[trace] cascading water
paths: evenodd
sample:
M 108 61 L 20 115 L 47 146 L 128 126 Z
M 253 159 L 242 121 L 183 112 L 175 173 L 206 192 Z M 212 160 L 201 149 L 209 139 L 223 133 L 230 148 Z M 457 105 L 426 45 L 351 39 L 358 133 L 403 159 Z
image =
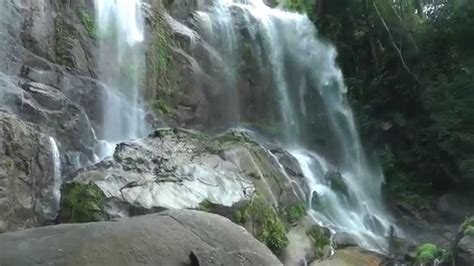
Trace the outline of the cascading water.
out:
M 103 126 L 100 138 L 104 140 L 100 147 L 99 157 L 103 157 L 111 154 L 115 146 L 114 144 L 127 139 L 133 139 L 143 136 L 146 130 L 145 115 L 143 108 L 143 94 L 141 86 L 142 75 L 145 71 L 145 60 L 143 44 L 144 40 L 144 20 L 142 13 L 140 0 L 117 1 L 113 0 L 95 0 L 99 46 L 99 79 L 109 87 L 103 99 Z
M 353 236 L 364 248 L 388 252 L 388 243 L 386 236 L 392 221 L 382 205 L 381 190 L 383 175 L 378 167 L 372 166 L 366 158 L 356 128 L 352 112 L 346 98 L 347 89 L 344 83 L 342 73 L 336 64 L 337 53 L 335 49 L 317 38 L 317 32 L 311 21 L 304 15 L 269 7 L 261 0 L 216 0 L 214 6 L 208 10 L 198 12 L 197 16 L 198 28 L 222 58 L 231 58 L 221 62 L 227 66 L 222 69 L 234 69 L 235 61 L 234 55 L 239 53 L 249 53 L 257 55 L 261 74 L 268 68 L 271 76 L 272 90 L 269 101 L 273 100 L 279 107 L 278 123 L 282 132 L 279 140 L 299 162 L 312 193 L 307 196 L 310 208 L 309 215 L 318 223 L 329 227 L 336 232 L 346 232 Z M 347 191 L 338 191 L 334 184 L 339 182 L 347 185 Z M 252 44 L 244 49 L 242 43 L 249 40 Z M 239 114 L 243 123 L 246 118 L 243 114 Z M 313 152 L 304 147 L 309 146 L 317 152 Z M 311 141 L 319 137 L 325 141 Z M 234 73 L 230 78 L 235 79 L 238 73 Z M 235 102 L 235 97 L 225 103 Z M 216 42 L 215 36 L 220 36 Z M 232 87 L 227 89 L 236 90 Z
M 56 141 L 53 137 L 49 137 L 50 148 L 52 157 L 53 167 L 53 180 L 51 189 L 49 191 L 47 204 L 45 204 L 45 208 L 44 212 L 46 217 L 50 220 L 54 220 L 54 219 L 57 214 L 59 210 L 60 204 L 61 193 L 60 191 L 62 183 L 61 168 L 61 162 L 59 150 Z

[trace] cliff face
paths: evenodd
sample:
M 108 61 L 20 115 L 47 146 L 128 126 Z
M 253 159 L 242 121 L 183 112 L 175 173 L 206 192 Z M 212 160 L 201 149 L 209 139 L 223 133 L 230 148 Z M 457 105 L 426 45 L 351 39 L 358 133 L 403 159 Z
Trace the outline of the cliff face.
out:
M 264 206 L 279 205 L 283 210 L 303 203 L 309 195 L 308 189 L 304 188 L 301 170 L 289 154 L 275 147 L 271 149 L 261 147 L 248 136 L 234 137 L 231 133 L 216 141 L 202 133 L 162 130 L 138 143 L 131 142 L 119 145 L 113 159 L 97 164 L 96 150 L 103 125 L 103 109 L 101 101 L 109 89 L 96 78 L 100 75 L 97 65 L 99 34 L 94 21 L 94 1 L 3 1 L 0 5 L 0 97 L 0 187 L 3 191 L 0 195 L 0 232 L 19 230 L 58 222 L 60 195 L 63 199 L 61 221 L 101 220 L 158 211 L 168 208 L 202 208 L 201 203 L 208 203 L 206 210 L 220 212 L 231 219 L 236 212 L 245 210 L 256 192 L 264 199 Z M 210 62 L 210 49 L 197 32 L 193 31 L 193 12 L 207 7 L 205 1 L 155 1 L 142 4 L 146 22 L 145 46 L 147 67 L 143 82 L 150 111 L 154 111 L 155 126 L 178 126 L 209 130 L 223 124 L 210 106 L 210 102 L 225 96 L 219 82 L 209 76 L 214 70 Z M 90 196 L 89 182 L 102 189 L 97 194 L 101 204 L 87 213 L 86 217 L 73 217 L 68 200 L 74 200 L 77 190 L 69 188 L 76 186 Z M 250 93 L 249 81 L 242 81 L 242 88 Z M 71 181 L 59 196 L 59 185 Z M 55 146 L 59 147 L 59 162 L 55 161 Z M 185 192 L 200 184 L 201 190 Z M 256 234 L 261 230 L 247 223 Z M 280 165 L 279 158 L 288 162 Z M 173 198 L 158 196 L 163 193 Z M 292 172 L 289 176 L 283 167 Z M 294 179 L 292 185 L 286 178 Z M 189 189 L 182 185 L 187 182 Z

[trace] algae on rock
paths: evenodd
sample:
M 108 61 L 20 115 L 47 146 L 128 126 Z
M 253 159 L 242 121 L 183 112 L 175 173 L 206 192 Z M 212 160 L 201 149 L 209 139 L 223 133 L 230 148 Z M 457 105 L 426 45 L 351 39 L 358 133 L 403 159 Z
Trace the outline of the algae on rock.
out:
M 104 211 L 104 206 L 105 196 L 100 188 L 92 183 L 87 184 L 75 183 L 70 183 L 65 185 L 62 192 L 60 219 L 63 222 L 81 223 L 106 220 L 106 215 Z

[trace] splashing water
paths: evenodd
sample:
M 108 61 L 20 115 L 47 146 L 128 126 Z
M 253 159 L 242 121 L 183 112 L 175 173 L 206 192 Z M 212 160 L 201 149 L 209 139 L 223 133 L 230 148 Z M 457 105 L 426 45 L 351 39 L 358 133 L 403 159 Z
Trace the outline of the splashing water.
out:
M 307 16 L 269 7 L 261 0 L 218 0 L 210 10 L 197 12 L 198 27 L 222 59 L 223 69 L 230 69 L 234 72 L 228 77 L 232 83 L 238 74 L 235 68 L 235 55 L 243 51 L 241 43 L 244 38 L 251 39 L 251 54 L 262 55 L 258 60 L 260 71 L 264 68 L 270 70 L 273 96 L 279 109 L 279 121 L 283 126 L 279 128 L 283 133 L 280 140 L 298 161 L 311 191 L 307 198 L 310 209 L 309 214 L 318 224 L 324 224 L 336 232 L 346 232 L 352 235 L 362 247 L 384 252 L 388 251 L 387 231 L 391 224 L 391 220 L 382 203 L 381 188 L 384 178 L 379 167 L 371 165 L 366 158 L 346 95 L 347 91 L 341 71 L 336 64 L 337 53 L 334 47 L 319 40 L 317 30 Z M 331 184 L 331 173 L 336 173 L 347 187 L 347 192 L 337 191 Z M 306 140 L 316 136 L 324 140 L 324 144 L 311 145 L 317 153 L 303 147 L 314 144 Z M 236 99 L 232 98 L 224 103 L 229 104 Z M 232 86 L 227 86 L 230 91 L 237 89 Z M 246 32 L 246 36 L 240 36 L 240 32 Z
M 101 145 L 103 147 L 99 153 L 102 158 L 107 155 L 111 155 L 115 143 L 128 139 L 132 139 L 144 136 L 146 132 L 145 113 L 143 109 L 143 93 L 141 85 L 142 76 L 145 72 L 143 43 L 144 39 L 144 21 L 141 8 L 142 2 L 138 0 L 117 1 L 113 0 L 95 0 L 99 46 L 99 79 L 109 87 L 103 98 L 103 128 L 100 136 L 104 141 L 110 143 Z

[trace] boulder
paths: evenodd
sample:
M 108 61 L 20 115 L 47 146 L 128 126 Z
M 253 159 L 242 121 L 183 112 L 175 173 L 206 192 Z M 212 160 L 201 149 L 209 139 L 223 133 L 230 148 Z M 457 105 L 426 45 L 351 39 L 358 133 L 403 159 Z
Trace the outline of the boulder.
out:
M 290 228 L 288 235 L 289 245 L 283 250 L 282 259 L 285 265 L 292 266 L 302 265 L 306 262 L 314 260 L 316 258 L 315 249 L 311 240 L 308 236 L 306 232 L 308 227 L 303 224 L 296 225 L 297 226 Z
M 471 234 L 464 236 L 459 242 L 457 246 L 457 252 L 456 259 L 457 265 L 463 266 L 474 265 L 474 234 L 471 233 Z
M 0 235 L 0 264 L 11 265 L 42 265 L 46 264 L 63 265 L 282 265 L 278 260 L 264 245 L 260 243 L 241 227 L 234 224 L 229 220 L 220 216 L 196 211 L 176 210 L 156 214 L 124 219 L 114 222 L 109 222 L 59 225 Z
M 92 185 L 100 189 L 104 196 L 104 200 L 97 203 L 103 211 L 101 216 L 106 219 L 133 215 L 137 209 L 147 210 L 151 212 L 164 209 L 198 209 L 204 200 L 216 205 L 231 207 L 238 203 L 250 200 L 255 190 L 255 186 L 249 176 L 245 174 L 233 163 L 224 159 L 217 155 L 227 145 L 240 145 L 240 142 L 224 141 L 216 141 L 198 132 L 185 130 L 161 129 L 144 139 L 118 144 L 112 160 L 103 162 L 91 167 L 86 168 L 76 173 L 65 187 L 64 191 L 64 203 L 71 198 L 70 193 L 83 189 L 85 185 Z M 63 213 L 67 215 L 60 215 L 66 221 L 74 221 L 73 217 L 68 215 L 68 210 L 76 207 L 63 204 Z M 85 195 L 91 194 L 84 191 Z

